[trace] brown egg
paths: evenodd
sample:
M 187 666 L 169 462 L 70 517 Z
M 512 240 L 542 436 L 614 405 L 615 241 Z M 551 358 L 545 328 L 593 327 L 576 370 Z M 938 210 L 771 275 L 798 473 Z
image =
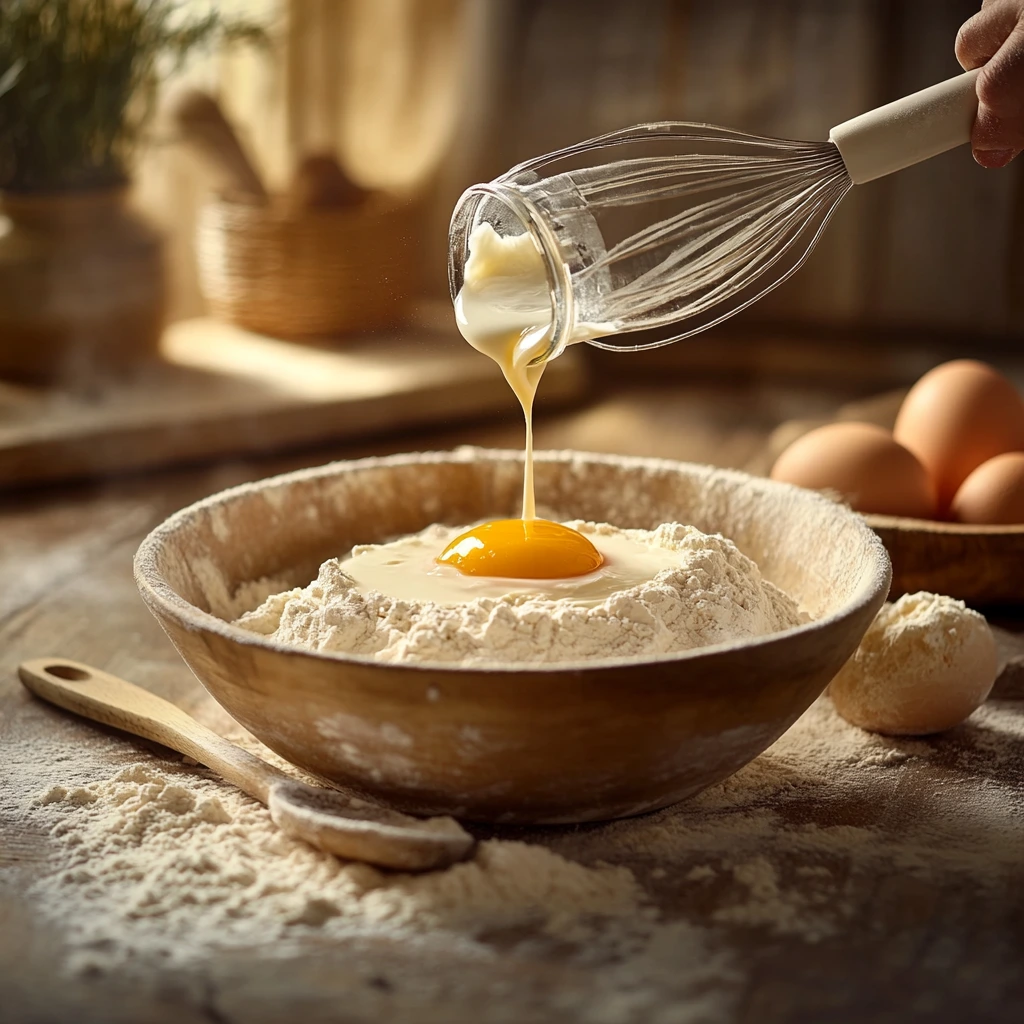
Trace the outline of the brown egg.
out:
M 293 208 L 308 208 L 353 205 L 362 201 L 368 193 L 349 179 L 333 156 L 329 154 L 312 154 L 305 157 L 298 166 L 290 189 L 289 198 Z
M 915 454 L 936 482 L 940 514 L 945 514 L 957 490 L 971 472 L 989 459 L 1006 452 L 1024 449 L 1024 402 L 1012 384 L 992 367 L 974 360 L 958 360 L 943 364 L 924 375 L 909 392 L 900 409 L 893 433 L 896 440 Z
M 1011 452 L 997 456 L 983 463 L 972 472 L 959 488 L 951 504 L 951 518 L 963 523 L 976 524 L 1024 524 L 1024 452 Z
M 791 483 L 811 489 L 837 491 L 856 511 L 930 519 L 935 513 L 935 493 L 930 478 L 913 454 L 896 442 L 888 431 L 875 425 L 855 422 L 838 422 L 814 430 L 798 439 L 779 456 L 771 472 L 772 479 Z

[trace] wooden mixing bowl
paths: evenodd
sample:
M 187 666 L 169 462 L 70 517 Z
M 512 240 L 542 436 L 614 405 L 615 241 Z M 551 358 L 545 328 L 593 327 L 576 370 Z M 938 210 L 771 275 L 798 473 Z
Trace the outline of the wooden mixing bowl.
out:
M 565 823 L 629 816 L 677 802 L 732 774 L 764 750 L 810 705 L 853 651 L 888 593 L 891 566 L 881 542 L 858 515 L 814 493 L 735 472 L 667 461 L 565 453 L 539 453 L 536 479 L 539 502 L 563 517 L 612 522 L 622 527 L 653 528 L 665 521 L 679 521 L 728 536 L 813 617 L 811 623 L 763 638 L 744 640 L 674 655 L 541 666 L 484 668 L 380 663 L 364 657 L 316 653 L 280 645 L 229 624 L 241 611 L 236 591 L 245 583 L 270 576 L 284 586 L 308 584 L 324 559 L 344 553 L 355 543 L 382 541 L 439 522 L 456 525 L 519 512 L 522 453 L 462 449 L 339 463 L 242 486 L 210 497 L 176 514 L 144 540 L 134 564 L 141 594 L 199 680 L 232 716 L 273 749 L 298 766 L 412 812 L 498 822 Z

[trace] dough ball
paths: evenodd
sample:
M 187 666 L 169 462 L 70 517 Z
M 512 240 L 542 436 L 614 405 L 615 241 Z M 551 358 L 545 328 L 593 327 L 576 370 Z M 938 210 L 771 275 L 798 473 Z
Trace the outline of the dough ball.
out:
M 893 735 L 922 735 L 943 731 L 960 723 L 985 701 L 999 672 L 995 640 L 984 617 L 953 598 L 920 591 L 883 606 L 857 650 L 830 684 L 829 691 L 839 713 L 848 721 L 867 730 Z

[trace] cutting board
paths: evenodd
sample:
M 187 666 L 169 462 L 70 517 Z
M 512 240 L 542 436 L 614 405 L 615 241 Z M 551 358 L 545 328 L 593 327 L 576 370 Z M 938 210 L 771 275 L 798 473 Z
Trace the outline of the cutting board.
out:
M 90 477 L 157 466 L 273 451 L 419 425 L 435 425 L 512 409 L 516 401 L 494 363 L 471 348 L 452 331 L 419 327 L 395 334 L 345 340 L 335 348 L 317 348 L 266 338 L 208 318 L 174 323 L 164 334 L 160 361 L 138 372 L 130 381 L 112 382 L 79 391 L 39 390 L 0 383 L 0 487 Z M 582 395 L 585 384 L 584 363 L 570 351 L 547 367 L 539 398 L 540 403 L 564 402 Z

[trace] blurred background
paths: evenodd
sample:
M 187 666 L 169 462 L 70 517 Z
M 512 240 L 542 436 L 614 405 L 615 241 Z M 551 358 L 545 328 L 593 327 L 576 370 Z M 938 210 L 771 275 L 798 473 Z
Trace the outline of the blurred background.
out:
M 161 403 L 177 405 L 178 430 L 210 413 L 180 409 L 181 389 L 226 407 L 291 386 L 290 400 L 331 402 L 331 374 L 350 380 L 383 352 L 392 364 L 404 358 L 399 335 L 425 360 L 435 339 L 455 339 L 446 279 L 447 225 L 454 202 L 468 184 L 491 179 L 522 159 L 630 123 L 661 118 L 705 121 L 781 138 L 824 139 L 834 123 L 959 72 L 952 50 L 957 29 L 977 8 L 976 0 L 631 0 L 183 0 L 0 0 L 0 201 L 7 219 L 0 243 L 0 417 L 26 425 L 40 411 L 40 386 L 81 419 L 87 390 L 90 413 L 131 406 L 137 423 Z M 1004 171 L 982 171 L 965 147 L 851 192 L 807 265 L 788 283 L 715 333 L 643 355 L 574 354 L 575 369 L 551 370 L 550 400 L 580 398 L 589 380 L 646 372 L 855 381 L 867 393 L 905 383 L 948 354 L 1013 354 L 1024 329 L 1024 199 L 1021 160 Z M 92 124 L 74 153 L 25 142 L 49 126 Z M 253 336 L 347 355 L 337 366 L 253 346 Z M 507 395 L 487 391 L 466 414 L 509 409 Z M 248 384 L 221 393 L 209 383 L 241 372 Z M 112 121 L 106 163 L 95 135 Z M 156 352 L 165 369 L 161 377 L 142 356 Z M 107 78 L 120 75 L 120 92 L 112 101 Z M 76 159 L 89 173 L 60 176 Z M 378 427 L 409 423 L 383 412 Z M 338 415 L 322 429 L 346 432 Z M 98 454 L 78 450 L 83 466 Z

